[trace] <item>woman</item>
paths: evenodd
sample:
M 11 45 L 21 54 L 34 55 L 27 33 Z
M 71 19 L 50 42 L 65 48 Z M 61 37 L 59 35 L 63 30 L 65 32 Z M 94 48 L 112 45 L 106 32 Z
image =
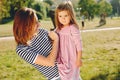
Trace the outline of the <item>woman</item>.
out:
M 34 66 L 37 70 L 38 70 L 49 80 L 58 80 L 60 79 L 57 66 L 56 67 L 56 62 L 55 64 L 58 48 L 58 35 L 53 32 L 49 32 L 49 34 L 46 30 L 42 29 L 38 29 L 39 25 L 38 19 L 34 10 L 30 8 L 23 8 L 19 10 L 18 10 L 15 15 L 13 27 L 13 31 L 16 43 L 17 43 L 16 52 L 19 56 L 27 62 Z

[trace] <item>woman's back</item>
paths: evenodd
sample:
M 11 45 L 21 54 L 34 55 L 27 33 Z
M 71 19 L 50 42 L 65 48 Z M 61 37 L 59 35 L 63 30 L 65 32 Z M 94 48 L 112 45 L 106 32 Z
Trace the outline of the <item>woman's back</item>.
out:
M 34 63 L 35 59 L 38 53 L 39 54 L 44 56 L 48 56 L 52 48 L 52 47 L 51 41 L 48 36 L 48 32 L 47 31 L 43 29 L 39 29 L 39 31 L 36 38 L 35 36 L 30 42 L 29 46 L 22 45 L 18 45 L 16 51 L 18 55 L 26 61 L 31 64 L 40 71 L 43 75 L 49 79 L 51 79 L 55 77 L 58 77 L 59 76 L 58 71 L 58 69 L 56 65 L 53 67 L 51 67 L 41 66 Z

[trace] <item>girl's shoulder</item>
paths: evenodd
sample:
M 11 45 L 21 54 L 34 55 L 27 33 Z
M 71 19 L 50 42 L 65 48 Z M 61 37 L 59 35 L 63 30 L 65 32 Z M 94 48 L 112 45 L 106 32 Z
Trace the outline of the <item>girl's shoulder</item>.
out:
M 79 31 L 79 29 L 77 25 L 73 24 L 70 26 L 70 27 L 72 31 Z
M 57 28 L 53 31 L 58 32 L 61 30 Z

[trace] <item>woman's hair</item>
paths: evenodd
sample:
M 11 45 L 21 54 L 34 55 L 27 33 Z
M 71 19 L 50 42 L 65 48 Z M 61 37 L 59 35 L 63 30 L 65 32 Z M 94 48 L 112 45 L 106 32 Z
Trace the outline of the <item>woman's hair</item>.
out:
M 75 24 L 78 29 L 79 29 L 79 27 L 77 23 L 74 11 L 72 3 L 69 1 L 65 1 L 67 2 L 64 2 L 58 5 L 57 9 L 56 7 L 55 16 L 55 20 L 56 26 L 58 29 L 62 29 L 61 28 L 63 25 L 59 22 L 58 17 L 58 13 L 62 11 L 67 11 L 71 18 L 70 22 L 70 26 L 71 24 Z
M 35 11 L 33 9 L 29 8 L 25 8 L 27 7 L 23 8 L 22 8 L 16 12 L 14 19 L 13 29 L 13 33 L 15 38 L 15 40 L 17 44 L 18 46 L 18 44 L 22 44 L 27 45 L 27 41 L 30 40 L 34 33 L 34 29 L 36 25 L 37 21 L 37 17 Z

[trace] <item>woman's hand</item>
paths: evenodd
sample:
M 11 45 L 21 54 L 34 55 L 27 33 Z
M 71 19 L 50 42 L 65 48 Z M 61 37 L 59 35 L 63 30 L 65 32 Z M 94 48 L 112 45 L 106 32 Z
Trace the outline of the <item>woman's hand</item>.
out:
M 78 68 L 82 66 L 82 51 L 77 51 L 77 54 L 76 65 Z
M 52 44 L 52 48 L 49 55 L 47 57 L 41 56 L 43 55 L 38 55 L 38 57 L 36 59 L 35 63 L 40 65 L 49 66 L 55 66 L 55 63 L 58 51 L 58 36 L 54 31 L 50 31 L 48 35 L 53 42 Z
M 80 59 L 81 60 L 76 60 L 76 65 L 78 68 L 82 66 L 82 60 Z
M 51 40 L 56 41 L 58 41 L 58 36 L 54 31 L 50 31 L 48 35 L 49 36 Z

